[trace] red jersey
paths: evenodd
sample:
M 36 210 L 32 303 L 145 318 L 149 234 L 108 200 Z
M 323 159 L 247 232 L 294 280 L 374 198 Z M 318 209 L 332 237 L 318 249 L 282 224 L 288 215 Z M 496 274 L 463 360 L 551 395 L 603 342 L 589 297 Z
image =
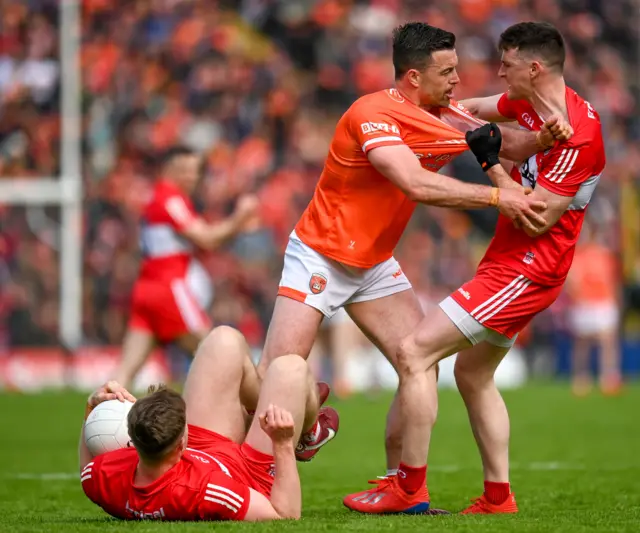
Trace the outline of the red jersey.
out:
M 515 228 L 509 219 L 500 215 L 495 235 L 477 271 L 491 265 L 504 265 L 543 285 L 552 286 L 562 284 L 566 278 L 572 261 L 587 207 L 605 166 L 605 154 L 600 119 L 592 106 L 571 89 L 566 88 L 566 98 L 569 120 L 575 134 L 569 141 L 557 144 L 551 149 L 532 156 L 519 166 L 514 166 L 511 175 L 514 180 L 524 186 L 540 186 L 556 194 L 573 198 L 568 208 L 550 230 L 539 237 L 530 237 L 521 230 Z M 505 93 L 499 101 L 497 110 L 505 117 L 516 119 L 522 128 L 534 131 L 539 130 L 543 123 L 542 119 L 527 101 L 511 101 Z
M 111 515 L 121 519 L 143 519 L 188 521 L 203 520 L 243 520 L 249 507 L 250 491 L 248 486 L 231 477 L 230 469 L 213 455 L 197 450 L 187 448 L 180 461 L 170 470 L 151 484 L 137 487 L 133 482 L 138 462 L 138 455 L 133 447 L 101 454 L 86 465 L 81 474 L 81 483 L 86 496 Z
M 463 132 L 458 129 L 461 122 L 467 122 L 469 127 L 476 127 L 481 124 L 453 104 L 445 112 L 456 120 L 450 121 L 426 111 L 405 98 L 394 88 L 362 96 L 347 110 L 338 123 L 323 170 L 311 201 L 295 228 L 296 233 L 303 242 L 318 252 L 339 262 L 356 267 L 369 268 L 390 258 L 416 206 L 400 189 L 375 169 L 369 161 L 367 155 L 369 151 L 378 147 L 406 144 L 415 154 L 425 169 L 436 172 L 467 148 Z
M 139 276 L 139 280 L 145 282 L 159 282 L 167 284 L 176 279 L 184 279 L 189 287 L 205 304 L 211 299 L 211 282 L 204 268 L 193 256 L 195 249 L 192 243 L 180 233 L 198 217 L 190 198 L 172 182 L 161 180 L 155 186 L 152 199 L 144 211 L 140 231 L 141 252 L 143 257 Z

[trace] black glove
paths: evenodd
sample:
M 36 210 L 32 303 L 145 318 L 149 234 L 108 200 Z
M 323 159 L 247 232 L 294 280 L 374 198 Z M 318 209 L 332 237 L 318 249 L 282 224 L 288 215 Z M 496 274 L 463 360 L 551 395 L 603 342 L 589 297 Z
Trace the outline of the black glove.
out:
M 501 148 L 502 137 L 499 127 L 494 123 L 488 123 L 477 129 L 466 132 L 465 137 L 467 144 L 476 157 L 481 167 L 485 172 L 495 165 L 499 164 L 499 152 Z

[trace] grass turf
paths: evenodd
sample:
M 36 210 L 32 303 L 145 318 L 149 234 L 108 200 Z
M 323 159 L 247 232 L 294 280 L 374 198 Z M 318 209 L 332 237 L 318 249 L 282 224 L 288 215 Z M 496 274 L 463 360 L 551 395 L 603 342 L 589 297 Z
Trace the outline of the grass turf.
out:
M 623 396 L 607 399 L 598 394 L 582 399 L 573 398 L 565 386 L 540 384 L 504 393 L 512 419 L 512 482 L 521 512 L 514 516 L 379 517 L 358 515 L 343 508 L 341 500 L 345 494 L 366 488 L 366 481 L 384 472 L 383 439 L 384 416 L 391 396 L 385 395 L 373 399 L 360 396 L 336 404 L 341 414 L 341 433 L 312 463 L 300 465 L 304 492 L 303 521 L 266 524 L 121 522 L 109 518 L 84 497 L 77 476 L 76 444 L 83 411 L 84 396 L 68 393 L 52 393 L 37 395 L 0 394 L 2 433 L 0 440 L 0 532 L 124 532 L 169 531 L 178 533 L 216 529 L 239 531 L 371 531 L 522 532 L 640 532 L 640 427 L 637 414 L 640 403 L 640 386 L 630 387 Z M 482 493 L 482 478 L 479 461 L 462 402 L 454 391 L 443 391 L 440 402 L 440 416 L 433 439 L 428 478 L 433 506 L 455 511 L 465 508 L 469 499 Z

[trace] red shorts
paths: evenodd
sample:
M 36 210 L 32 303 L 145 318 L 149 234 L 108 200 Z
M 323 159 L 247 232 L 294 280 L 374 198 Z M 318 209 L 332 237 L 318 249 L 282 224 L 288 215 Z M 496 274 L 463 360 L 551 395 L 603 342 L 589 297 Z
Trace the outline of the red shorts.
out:
M 254 489 L 269 498 L 274 480 L 275 465 L 273 456 L 257 451 L 246 443 L 240 444 L 234 442 L 228 438 L 207 429 L 189 424 L 188 429 L 188 447 L 210 454 L 227 468 L 232 478 Z
M 211 327 L 211 322 L 204 310 L 200 307 L 185 281 L 181 279 L 175 279 L 170 282 L 162 282 L 139 280 L 135 285 L 133 291 L 131 314 L 129 325 L 131 329 L 143 330 L 152 333 L 162 343 L 168 343 L 185 334 L 190 333 L 208 331 Z
M 550 306 L 557 298 L 562 289 L 562 285 L 552 287 L 541 285 L 516 272 L 495 268 L 488 268 L 476 274 L 474 278 L 452 293 L 451 297 L 480 324 L 511 339 L 530 322 L 533 317 Z

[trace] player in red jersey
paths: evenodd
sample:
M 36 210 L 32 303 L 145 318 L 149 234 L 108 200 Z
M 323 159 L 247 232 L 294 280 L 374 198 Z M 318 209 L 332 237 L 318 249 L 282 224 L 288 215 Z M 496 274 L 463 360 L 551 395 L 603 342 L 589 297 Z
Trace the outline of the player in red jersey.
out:
M 605 154 L 599 117 L 591 105 L 565 85 L 563 74 L 565 51 L 562 35 L 551 24 L 530 22 L 513 25 L 501 35 L 502 64 L 499 74 L 509 85 L 504 95 L 464 102 L 472 111 L 489 120 L 515 120 L 523 128 L 537 132 L 542 126 L 545 118 L 560 111 L 576 132 L 570 140 L 529 158 L 512 169 L 511 176 L 517 184 L 533 188 L 532 197 L 545 203 L 547 207 L 543 213 L 546 223 L 532 231 L 528 228 L 518 229 L 505 216 L 500 216 L 494 238 L 478 268 L 476 276 L 446 299 L 402 342 L 398 353 L 400 381 L 399 393 L 403 410 L 402 461 L 397 475 L 383 480 L 372 490 L 347 496 L 343 502 L 352 509 L 368 513 L 420 512 L 428 507 L 429 495 L 426 486 L 426 461 L 432 427 L 436 419 L 437 397 L 434 377 L 437 361 L 459 351 L 455 367 L 456 381 L 467 408 L 484 467 L 485 491 L 464 513 L 517 513 L 517 506 L 509 484 L 508 458 L 509 420 L 506 408 L 493 379 L 495 369 L 513 344 L 517 335 L 535 315 L 548 307 L 557 297 L 567 276 L 587 207 L 605 165 Z M 498 157 L 500 134 L 494 123 L 483 127 L 490 135 L 481 137 L 475 132 L 467 133 L 467 141 L 485 170 L 500 167 Z
M 257 200 L 252 196 L 241 197 L 233 214 L 222 222 L 209 224 L 197 215 L 189 196 L 197 185 L 201 172 L 202 158 L 188 149 L 176 146 L 165 155 L 160 178 L 155 186 L 152 200 L 145 209 L 140 234 L 142 261 L 139 277 L 133 289 L 130 324 L 124 340 L 122 360 L 115 375 L 117 381 L 128 387 L 155 345 L 176 342 L 192 354 L 198 343 L 212 328 L 206 311 L 212 300 L 212 284 L 207 272 L 193 256 L 195 249 L 211 250 L 218 247 L 240 232 L 248 220 L 256 214 Z
M 200 345 L 187 379 L 183 397 L 169 389 L 160 389 L 137 401 L 118 382 L 110 382 L 90 396 L 86 415 L 102 401 L 114 399 L 135 401 L 128 416 L 128 429 L 133 446 L 91 457 L 81 433 L 79 449 L 82 487 L 88 497 L 112 516 L 123 519 L 194 520 L 267 520 L 283 518 L 299 519 L 301 512 L 301 489 L 293 447 L 303 428 L 307 428 L 315 421 L 321 399 L 305 360 L 294 354 L 283 357 L 272 363 L 260 387 L 256 371 L 250 359 L 249 348 L 241 334 L 232 328 L 221 326 L 212 331 Z M 246 433 L 245 416 L 247 409 L 259 412 Z
M 536 211 L 545 208 L 544 203 L 526 196 L 522 187 L 514 184 L 502 169 L 490 169 L 491 178 L 507 184 L 507 190 L 464 183 L 435 172 L 468 148 L 461 129 L 475 128 L 480 124 L 450 99 L 459 80 L 456 69 L 455 35 L 423 23 L 409 23 L 395 30 L 393 41 L 396 88 L 367 95 L 357 100 L 342 117 L 338 123 L 326 162 L 312 200 L 291 235 L 285 254 L 283 272 L 259 370 L 263 371 L 274 358 L 287 353 L 308 356 L 322 320 L 344 307 L 358 326 L 381 350 L 395 367 L 399 341 L 408 335 L 424 316 L 409 281 L 392 255 L 417 203 L 456 208 L 477 208 L 495 205 L 505 216 L 531 228 L 544 221 Z M 507 127 L 502 155 L 514 160 L 529 156 L 540 149 L 540 142 L 549 132 L 521 132 Z M 398 433 L 397 402 L 393 403 L 387 425 L 387 453 L 389 469 L 397 466 L 400 451 L 394 436 Z M 330 437 L 330 432 L 324 430 L 316 435 L 305 435 L 298 451 L 299 460 L 309 460 Z M 542 143 L 543 147 L 553 145 L 553 136 Z M 549 120 L 548 128 L 560 128 L 554 120 Z

